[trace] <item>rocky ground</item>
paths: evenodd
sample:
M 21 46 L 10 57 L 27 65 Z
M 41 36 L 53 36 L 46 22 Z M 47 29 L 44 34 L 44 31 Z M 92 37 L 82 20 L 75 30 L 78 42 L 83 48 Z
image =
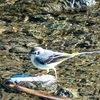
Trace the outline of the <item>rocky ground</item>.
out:
M 80 10 L 71 10 L 64 12 L 58 12 L 54 14 L 50 13 L 46 13 L 42 12 L 44 10 L 39 9 L 39 7 L 29 0 L 30 2 L 25 1 L 27 0 L 10 0 L 12 1 L 6 0 L 1 0 L 0 3 L 0 100 L 23 100 L 21 99 L 28 100 L 34 100 L 47 100 L 47 99 L 40 98 L 36 96 L 32 96 L 28 94 L 21 92 L 11 91 L 11 90 L 4 87 L 3 85 L 4 81 L 14 74 L 20 73 L 27 74 L 35 74 L 40 73 L 45 71 L 38 69 L 34 67 L 30 60 L 30 56 L 27 56 L 27 52 L 29 52 L 32 47 L 36 46 L 40 46 L 44 48 L 58 51 L 63 52 L 79 52 L 93 50 L 100 50 L 100 5 L 99 1 L 96 5 Z M 58 86 L 57 90 L 59 90 L 59 87 L 71 93 L 71 95 L 67 93 L 66 96 L 69 97 L 73 98 L 73 100 L 99 100 L 100 96 L 100 54 L 93 54 L 89 55 L 84 55 L 72 58 L 63 63 L 57 66 L 58 82 Z M 49 74 L 54 75 L 54 71 L 51 70 Z

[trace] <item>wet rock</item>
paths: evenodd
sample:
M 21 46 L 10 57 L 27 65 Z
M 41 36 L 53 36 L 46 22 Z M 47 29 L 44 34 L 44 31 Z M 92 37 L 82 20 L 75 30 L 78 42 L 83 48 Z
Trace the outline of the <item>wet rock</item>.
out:
M 31 47 L 38 46 L 38 44 L 34 42 L 31 42 L 27 44 L 27 47 Z
M 11 28 L 3 32 L 4 33 L 6 34 L 10 34 L 18 32 L 18 29 L 14 28 L 16 27 L 11 27 Z
M 42 90 L 46 89 L 44 90 L 51 92 L 55 91 L 56 87 L 57 86 L 55 77 L 51 75 L 45 74 L 37 75 L 39 74 L 35 75 L 32 75 L 20 74 L 16 74 L 12 76 L 10 76 L 12 77 L 8 79 L 6 84 L 12 83 L 15 84 L 23 86 L 28 88 L 35 89 L 44 89 Z
M 0 94 L 0 100 L 2 98 L 2 94 Z
M 58 95 L 66 97 L 73 98 L 73 94 L 67 90 L 64 89 L 60 87 L 58 87 L 57 91 L 53 94 Z
M 1 27 L 0 30 L 0 34 L 1 36 L 6 29 L 3 27 Z
M 0 46 L 0 50 L 6 50 L 6 47 L 4 46 Z
M 77 47 L 84 48 L 84 47 L 89 48 L 91 47 L 89 43 L 88 45 L 88 42 L 81 42 L 83 43 L 79 43 L 75 46 Z
M 59 12 L 65 11 L 69 9 L 72 9 L 76 7 L 76 8 L 80 8 L 93 5 L 95 4 L 95 0 L 87 0 L 89 1 L 83 0 L 71 0 L 73 1 L 67 0 L 63 0 L 53 3 L 48 4 L 47 7 L 41 7 L 41 10 L 43 10 L 43 12 L 51 13 L 55 14 Z
M 22 47 L 14 47 L 16 48 L 13 47 L 9 49 L 9 52 L 12 53 L 20 53 L 23 52 L 21 53 L 28 52 L 28 50 Z
M 65 45 L 67 47 L 77 43 L 78 42 L 74 39 L 72 40 L 68 39 L 70 40 L 66 40 L 64 43 L 64 47 Z
M 17 53 L 17 52 L 16 48 L 12 48 L 8 50 L 10 51 L 8 52 L 13 53 Z

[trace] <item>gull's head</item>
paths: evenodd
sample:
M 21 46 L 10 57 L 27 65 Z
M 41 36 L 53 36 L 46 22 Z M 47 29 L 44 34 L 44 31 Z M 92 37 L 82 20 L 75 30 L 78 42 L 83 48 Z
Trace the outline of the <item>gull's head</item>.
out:
M 31 55 L 38 56 L 43 54 L 44 53 L 44 49 L 40 47 L 36 47 L 32 48 L 30 52 L 27 54 Z

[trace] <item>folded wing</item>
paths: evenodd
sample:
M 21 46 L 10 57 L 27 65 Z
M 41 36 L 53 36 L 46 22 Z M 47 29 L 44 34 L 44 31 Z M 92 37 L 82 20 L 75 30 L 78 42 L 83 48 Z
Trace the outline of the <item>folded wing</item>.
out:
M 41 58 L 43 57 L 37 57 L 36 60 L 37 60 L 42 64 L 49 64 L 57 62 L 61 62 L 66 59 L 72 58 L 72 56 L 68 56 L 60 54 L 54 54 L 50 56 L 46 59 Z

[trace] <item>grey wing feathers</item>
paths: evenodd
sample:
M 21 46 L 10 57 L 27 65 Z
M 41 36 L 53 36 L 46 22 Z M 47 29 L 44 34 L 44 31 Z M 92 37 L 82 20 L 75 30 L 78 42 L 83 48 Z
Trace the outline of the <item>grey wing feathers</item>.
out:
M 43 62 L 48 64 L 52 63 L 63 60 L 67 58 L 67 56 L 56 55 L 52 55 L 54 56 L 51 56 L 46 60 Z
M 46 55 L 46 52 L 45 55 L 41 56 L 42 57 L 38 57 L 35 59 L 39 61 L 37 62 L 40 62 L 42 64 L 48 64 L 52 63 L 63 60 L 69 58 L 69 56 L 64 56 L 59 53 L 56 53 L 52 52 Z

